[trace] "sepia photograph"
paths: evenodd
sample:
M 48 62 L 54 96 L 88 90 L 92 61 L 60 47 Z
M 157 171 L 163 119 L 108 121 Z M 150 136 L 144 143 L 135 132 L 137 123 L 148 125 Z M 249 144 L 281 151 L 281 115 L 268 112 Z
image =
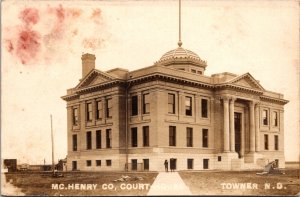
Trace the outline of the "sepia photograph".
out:
M 113 0 L 2 0 L 1 6 L 1 196 L 130 196 L 201 195 L 300 196 L 300 114 L 299 15 L 299 0 L 240 0 Z

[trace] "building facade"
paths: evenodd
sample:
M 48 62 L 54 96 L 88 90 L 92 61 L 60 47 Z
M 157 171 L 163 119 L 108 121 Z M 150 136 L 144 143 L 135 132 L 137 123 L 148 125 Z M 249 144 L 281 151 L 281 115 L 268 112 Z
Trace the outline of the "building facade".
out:
M 67 126 L 68 144 L 67 169 L 92 171 L 123 170 L 140 170 L 163 171 L 165 160 L 177 170 L 204 170 L 209 169 L 232 170 L 260 168 L 270 161 L 277 160 L 279 167 L 284 167 L 284 106 L 288 101 L 284 99 L 282 94 L 265 90 L 255 78 L 249 73 L 238 75 L 226 72 L 209 76 L 204 75 L 207 64 L 196 53 L 179 47 L 164 54 L 154 65 L 133 71 L 117 68 L 105 72 L 95 69 L 95 56 L 91 54 L 82 54 L 82 78 L 77 86 L 67 90 L 67 95 L 62 97 L 67 103 Z

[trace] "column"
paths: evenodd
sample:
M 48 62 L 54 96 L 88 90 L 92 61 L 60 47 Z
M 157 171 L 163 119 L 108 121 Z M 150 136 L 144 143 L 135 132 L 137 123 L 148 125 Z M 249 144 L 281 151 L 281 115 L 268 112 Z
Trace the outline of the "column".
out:
M 179 120 L 182 120 L 182 116 L 183 118 L 185 114 L 185 96 L 183 92 L 179 92 L 178 95 L 178 110 Z
M 242 114 L 241 119 L 241 136 L 240 140 L 241 144 L 240 155 L 242 159 L 244 157 L 245 149 L 245 134 L 244 121 L 245 119 L 244 114 Z
M 103 97 L 101 97 L 102 111 L 102 118 L 101 122 L 102 124 L 106 123 L 106 99 L 103 95 Z
M 249 113 L 250 117 L 250 152 L 255 152 L 255 128 L 254 119 L 255 121 L 254 114 L 255 116 L 254 111 L 254 107 L 255 105 L 253 101 L 250 101 L 249 105 L 250 111 L 249 109 L 250 115 Z
M 229 116 L 230 130 L 230 150 L 231 152 L 235 152 L 235 136 L 234 119 L 234 106 L 235 98 L 231 98 L 230 102 L 229 111 L 230 115 L 229 113 L 230 118 Z
M 258 152 L 260 151 L 260 145 L 259 136 L 260 132 L 259 130 L 260 128 L 259 123 L 260 125 L 259 116 L 259 103 L 256 103 L 255 108 L 255 151 Z
M 224 152 L 229 152 L 229 108 L 228 110 L 229 106 L 229 102 L 227 97 L 223 97 L 224 116 Z
M 143 101 L 142 96 L 142 92 L 138 92 L 137 94 L 138 98 L 138 120 L 141 121 L 142 120 L 143 108 L 143 102 L 142 104 Z
M 97 115 L 97 108 L 96 104 L 97 106 L 96 99 L 93 99 L 92 102 L 92 119 L 93 125 L 96 125 Z
M 198 122 L 199 118 L 198 120 L 198 117 L 201 117 L 201 107 L 202 109 L 201 102 L 201 97 L 200 97 L 197 95 L 194 96 L 193 111 L 194 121 L 197 122 Z

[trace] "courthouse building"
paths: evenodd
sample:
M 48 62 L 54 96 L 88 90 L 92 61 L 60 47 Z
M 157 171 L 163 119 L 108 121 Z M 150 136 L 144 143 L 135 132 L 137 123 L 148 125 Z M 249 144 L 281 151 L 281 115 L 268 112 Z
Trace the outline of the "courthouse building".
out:
M 231 170 L 260 168 L 268 162 L 277 160 L 279 167 L 284 167 L 284 106 L 288 101 L 284 99 L 282 94 L 268 91 L 249 73 L 238 75 L 227 72 L 206 76 L 205 70 L 208 64 L 193 52 L 185 49 L 180 44 L 177 48 L 166 53 L 156 62 L 151 66 L 132 71 L 120 68 L 116 68 L 105 72 L 95 68 L 95 55 L 89 54 L 82 54 L 82 77 L 76 87 L 67 90 L 67 95 L 62 97 L 67 103 L 67 126 L 68 144 L 67 169 L 90 171 L 125 170 L 140 170 L 163 171 L 165 159 L 177 170 L 203 170 L 210 169 Z

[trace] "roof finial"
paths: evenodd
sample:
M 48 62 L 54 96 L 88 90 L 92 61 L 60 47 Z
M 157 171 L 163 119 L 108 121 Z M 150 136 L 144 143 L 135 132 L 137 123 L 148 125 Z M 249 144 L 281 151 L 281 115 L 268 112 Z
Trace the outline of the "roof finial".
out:
M 181 37 L 181 0 L 179 0 L 179 38 L 178 45 L 180 48 L 182 44 Z

